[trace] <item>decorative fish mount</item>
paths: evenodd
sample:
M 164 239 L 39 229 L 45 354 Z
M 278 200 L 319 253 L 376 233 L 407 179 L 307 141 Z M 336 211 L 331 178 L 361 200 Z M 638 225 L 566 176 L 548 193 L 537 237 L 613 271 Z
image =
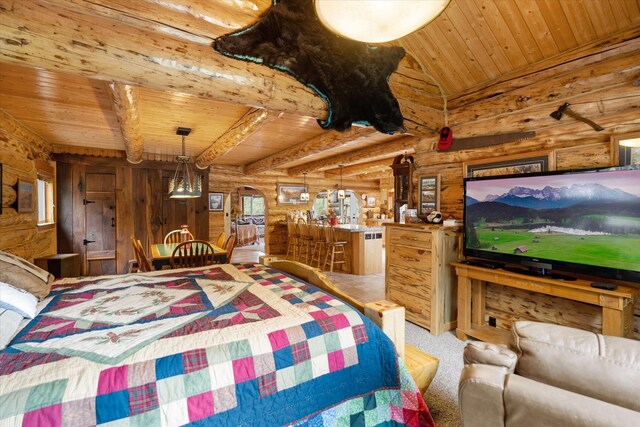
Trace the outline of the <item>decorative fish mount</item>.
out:
M 266 11 L 254 25 L 217 38 L 213 45 L 215 50 L 229 57 L 259 63 L 288 73 L 318 93 L 327 104 L 329 113 L 326 120 L 317 120 L 322 128 L 343 131 L 351 127 L 354 122 L 370 125 L 382 133 L 391 134 L 404 131 L 402 114 L 399 105 L 388 84 L 389 77 L 396 69 L 405 52 L 403 48 L 395 46 L 372 46 L 338 36 L 322 25 L 315 15 L 312 0 L 274 0 L 273 6 Z

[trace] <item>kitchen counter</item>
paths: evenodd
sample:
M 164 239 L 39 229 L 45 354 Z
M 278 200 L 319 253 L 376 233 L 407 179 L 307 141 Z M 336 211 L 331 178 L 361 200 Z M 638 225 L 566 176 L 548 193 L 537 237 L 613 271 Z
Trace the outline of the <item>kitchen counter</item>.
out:
M 377 227 L 373 227 L 364 225 L 356 224 L 340 224 L 333 227 L 336 229 L 345 230 L 351 232 L 381 232 L 385 229 L 381 226 Z
M 364 275 L 377 274 L 382 272 L 382 248 L 384 236 L 384 227 L 369 227 L 364 225 L 348 224 L 334 226 L 336 240 L 348 242 L 345 246 L 346 256 L 347 261 L 346 272 L 358 275 Z

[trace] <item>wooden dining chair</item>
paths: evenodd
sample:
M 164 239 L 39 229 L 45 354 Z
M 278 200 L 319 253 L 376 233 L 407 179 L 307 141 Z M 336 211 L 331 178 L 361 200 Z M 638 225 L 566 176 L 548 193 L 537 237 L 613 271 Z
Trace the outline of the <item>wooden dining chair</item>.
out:
M 177 243 L 181 242 L 181 235 L 182 229 L 179 229 L 171 231 L 165 236 L 164 241 L 165 244 L 172 243 Z M 195 238 L 193 234 L 189 231 L 189 240 L 195 240 Z
M 227 252 L 227 263 L 231 263 L 231 258 L 235 247 L 236 239 L 236 233 L 232 233 L 228 238 L 224 246 L 224 248 Z
M 170 260 L 171 269 L 193 267 L 199 267 L 213 264 L 215 251 L 209 242 L 200 240 L 193 240 L 178 244 L 173 251 Z
M 226 234 L 225 232 L 221 232 L 218 237 L 214 245 L 220 248 L 223 248 L 226 242 L 227 238 Z
M 137 239 L 133 236 L 131 236 L 131 239 L 134 250 L 134 254 L 138 265 L 138 272 L 145 272 L 152 271 L 152 267 L 145 253 L 141 243 L 139 239 Z

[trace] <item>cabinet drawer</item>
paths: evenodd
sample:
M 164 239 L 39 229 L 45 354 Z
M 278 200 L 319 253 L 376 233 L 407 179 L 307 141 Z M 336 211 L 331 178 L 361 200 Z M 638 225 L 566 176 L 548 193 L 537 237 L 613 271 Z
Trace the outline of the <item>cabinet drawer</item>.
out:
M 422 272 L 409 270 L 402 268 L 391 266 L 390 265 L 388 273 L 388 280 L 387 284 L 389 289 L 396 289 L 413 294 L 417 298 L 429 299 L 431 288 L 431 275 Z
M 405 307 L 407 320 L 414 322 L 426 327 L 430 327 L 430 303 L 422 299 L 416 297 L 408 293 L 403 292 L 399 290 L 390 288 L 387 292 L 386 299 L 402 306 Z
M 389 266 L 395 266 L 408 269 L 413 269 L 423 271 L 427 273 L 431 271 L 432 256 L 431 251 L 424 249 L 408 246 L 398 245 L 394 245 L 387 248 L 387 256 L 389 259 Z
M 390 232 L 390 243 L 393 245 L 399 244 L 400 245 L 406 245 L 417 246 L 423 248 L 431 249 L 432 239 L 432 234 L 428 232 L 423 232 L 412 230 L 395 228 L 387 231 Z

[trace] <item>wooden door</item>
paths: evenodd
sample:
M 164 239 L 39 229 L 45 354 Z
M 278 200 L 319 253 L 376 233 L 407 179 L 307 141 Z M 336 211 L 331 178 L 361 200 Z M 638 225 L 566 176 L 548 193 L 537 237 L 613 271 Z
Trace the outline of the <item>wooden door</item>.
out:
M 117 274 L 116 249 L 116 227 L 115 174 L 86 173 L 86 185 L 85 196 L 83 201 L 85 218 L 85 235 L 84 239 L 86 258 L 86 275 Z

